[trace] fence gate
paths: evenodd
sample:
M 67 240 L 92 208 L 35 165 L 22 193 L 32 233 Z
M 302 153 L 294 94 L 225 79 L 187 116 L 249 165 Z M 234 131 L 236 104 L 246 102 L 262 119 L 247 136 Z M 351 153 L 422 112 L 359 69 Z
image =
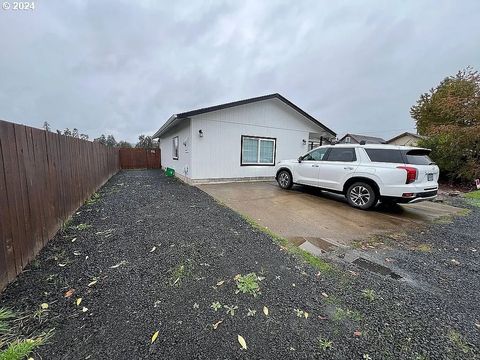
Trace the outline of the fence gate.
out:
M 161 166 L 161 156 L 160 149 L 125 148 L 119 150 L 120 161 L 120 165 L 122 169 L 159 169 Z

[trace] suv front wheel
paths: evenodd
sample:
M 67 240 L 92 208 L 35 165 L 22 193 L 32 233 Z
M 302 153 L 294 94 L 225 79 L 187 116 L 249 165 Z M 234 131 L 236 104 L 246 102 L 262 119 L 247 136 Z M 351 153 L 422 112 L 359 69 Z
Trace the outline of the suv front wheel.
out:
M 349 187 L 347 191 L 346 196 L 348 203 L 352 206 L 361 209 L 366 210 L 376 205 L 377 201 L 378 201 L 377 196 L 373 188 L 369 184 L 361 182 L 356 182 Z
M 278 173 L 277 177 L 277 181 L 280 187 L 287 190 L 291 188 L 293 184 L 293 180 L 290 172 L 286 170 L 282 170 Z

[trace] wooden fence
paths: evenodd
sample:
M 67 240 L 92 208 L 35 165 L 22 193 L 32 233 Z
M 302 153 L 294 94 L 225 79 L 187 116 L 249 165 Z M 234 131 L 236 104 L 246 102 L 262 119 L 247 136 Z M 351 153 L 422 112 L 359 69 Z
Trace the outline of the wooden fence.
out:
M 161 158 L 160 149 L 125 148 L 121 148 L 120 151 L 120 163 L 122 169 L 141 169 L 139 168 L 157 169 L 161 167 Z
M 108 148 L 99 143 L 82 140 L 0 120 L 0 291 L 14 278 L 55 234 L 61 226 L 73 213 L 80 206 L 102 185 L 119 170 L 119 155 L 117 149 Z

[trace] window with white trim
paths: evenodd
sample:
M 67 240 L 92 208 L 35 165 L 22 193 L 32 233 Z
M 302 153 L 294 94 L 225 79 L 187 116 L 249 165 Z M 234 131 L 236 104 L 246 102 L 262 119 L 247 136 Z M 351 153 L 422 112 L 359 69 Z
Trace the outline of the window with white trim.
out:
M 179 156 L 179 137 L 177 136 L 172 139 L 172 156 L 174 160 L 178 160 Z
M 256 165 L 271 166 L 275 165 L 275 161 L 276 139 L 242 135 L 241 156 L 241 166 Z

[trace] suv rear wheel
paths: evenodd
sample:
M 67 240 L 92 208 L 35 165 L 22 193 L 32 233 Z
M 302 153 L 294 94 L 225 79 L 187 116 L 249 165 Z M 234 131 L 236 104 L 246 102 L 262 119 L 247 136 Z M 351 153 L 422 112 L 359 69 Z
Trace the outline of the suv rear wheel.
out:
M 280 187 L 287 190 L 291 188 L 293 184 L 292 176 L 291 175 L 289 171 L 285 170 L 281 170 L 278 174 L 277 177 L 277 181 Z
M 361 182 L 356 182 L 349 187 L 347 191 L 346 196 L 348 203 L 352 206 L 361 209 L 366 210 L 376 205 L 377 201 L 378 201 L 377 196 L 373 188 L 369 184 Z

